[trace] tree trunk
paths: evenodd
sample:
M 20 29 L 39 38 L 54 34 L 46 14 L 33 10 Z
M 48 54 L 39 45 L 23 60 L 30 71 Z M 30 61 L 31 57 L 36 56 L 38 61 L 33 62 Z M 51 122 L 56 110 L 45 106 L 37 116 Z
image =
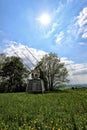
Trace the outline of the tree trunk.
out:
M 50 89 L 52 92 L 53 88 L 53 84 L 54 76 L 52 74 L 50 82 Z

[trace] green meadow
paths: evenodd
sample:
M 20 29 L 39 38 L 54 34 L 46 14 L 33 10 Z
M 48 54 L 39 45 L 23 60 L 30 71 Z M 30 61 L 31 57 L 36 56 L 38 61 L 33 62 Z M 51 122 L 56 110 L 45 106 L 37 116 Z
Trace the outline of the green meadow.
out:
M 87 130 L 87 89 L 83 90 L 63 90 L 58 92 L 42 94 L 35 94 L 17 93 L 10 93 L 0 94 L 0 130 Z

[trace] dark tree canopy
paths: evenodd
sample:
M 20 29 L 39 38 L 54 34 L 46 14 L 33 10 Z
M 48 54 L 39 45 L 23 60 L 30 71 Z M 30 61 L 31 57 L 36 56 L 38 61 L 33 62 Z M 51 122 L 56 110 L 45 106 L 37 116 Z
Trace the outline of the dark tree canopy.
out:
M 12 56 L 10 57 L 6 57 L 4 62 L 3 63 L 2 70 L 1 68 L 2 74 L 3 79 L 2 84 L 5 84 L 6 85 L 7 83 L 8 89 L 7 91 L 10 92 L 18 91 L 22 91 L 23 87 L 24 79 L 25 78 L 28 76 L 28 71 L 24 66 L 19 57 Z

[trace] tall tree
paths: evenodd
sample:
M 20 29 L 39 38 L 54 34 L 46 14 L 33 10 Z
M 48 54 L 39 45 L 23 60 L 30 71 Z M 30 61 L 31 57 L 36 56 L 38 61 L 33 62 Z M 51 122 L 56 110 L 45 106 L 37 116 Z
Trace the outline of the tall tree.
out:
M 6 55 L 3 53 L 1 53 L 0 56 L 0 76 L 2 72 L 2 67 L 4 62 L 6 58 Z
M 4 84 L 6 84 L 5 79 L 2 75 L 3 75 L 2 66 L 3 68 L 3 63 L 5 62 L 6 56 L 4 53 L 1 53 L 0 56 L 0 92 L 5 92 L 5 88 L 6 89 Z
M 27 77 L 28 75 L 28 71 L 24 66 L 19 57 L 11 56 L 13 57 L 8 57 L 6 58 L 2 68 L 3 75 L 1 76 L 5 77 L 6 81 L 7 79 L 8 85 L 8 90 L 9 92 L 16 91 L 21 91 L 22 89 L 22 88 L 24 77 Z
M 59 59 L 55 53 L 49 53 L 51 54 L 46 54 L 37 65 L 37 68 L 40 69 L 41 74 L 40 72 L 40 79 L 41 77 L 44 81 L 45 82 L 47 83 L 46 89 L 51 90 L 53 90 L 54 86 L 56 86 L 58 84 L 63 83 L 68 81 L 67 78 L 68 72 L 65 66 L 64 67 L 64 63 L 61 63 L 60 59 Z

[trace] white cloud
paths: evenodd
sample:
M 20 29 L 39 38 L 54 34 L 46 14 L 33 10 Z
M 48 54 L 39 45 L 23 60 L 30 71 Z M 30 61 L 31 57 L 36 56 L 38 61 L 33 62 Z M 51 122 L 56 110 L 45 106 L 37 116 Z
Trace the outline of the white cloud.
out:
M 31 68 L 35 67 L 36 63 L 47 53 L 41 50 L 38 50 L 33 48 L 29 48 L 29 47 L 24 45 L 20 43 L 18 43 L 14 41 L 7 41 L 8 46 L 6 48 L 4 51 L 4 54 L 5 52 L 8 56 L 12 56 L 15 55 L 20 57 L 24 63 L 26 65 L 30 68 Z
M 87 74 L 87 63 L 83 64 L 85 63 L 81 64 L 73 64 L 72 67 L 74 76 L 75 75 L 83 74 Z
M 58 27 L 58 23 L 55 22 L 55 24 L 54 22 L 51 28 L 47 33 L 45 36 L 45 38 L 46 38 L 50 37 L 52 33 L 54 33 L 57 27 Z
M 62 41 L 64 37 L 64 33 L 63 32 L 59 32 L 61 33 L 55 35 L 56 39 L 57 40 L 55 40 L 57 44 L 61 44 Z
M 63 57 L 62 59 L 61 57 L 61 62 L 65 63 L 66 68 L 67 67 L 69 74 L 70 83 L 75 83 L 76 84 L 77 83 L 82 84 L 87 83 L 87 63 L 82 63 L 78 64 L 73 61 L 68 59 L 67 57 Z
M 79 45 L 84 46 L 86 44 L 83 42 L 79 42 Z
M 75 75 L 74 78 L 75 78 L 77 83 L 80 84 L 87 84 L 87 74 L 81 75 L 83 74 L 78 74 L 80 75 Z
M 82 38 L 86 39 L 87 37 L 87 32 L 84 32 L 84 34 L 82 34 Z
M 66 66 L 67 65 L 74 64 L 74 61 L 70 60 L 66 57 L 62 57 L 61 60 L 61 62 L 64 62 Z
M 71 71 L 74 76 L 74 74 L 77 75 L 80 73 L 81 74 L 87 73 L 87 63 L 82 63 L 78 64 L 73 61 L 68 59 L 67 57 L 63 57 L 62 59 L 61 57 L 61 62 L 64 62 L 67 67 L 70 71 L 70 73 Z
M 87 7 L 83 8 L 83 9 L 80 13 L 78 17 L 77 15 L 77 19 L 76 24 L 79 28 L 78 33 L 81 34 L 82 34 L 82 38 L 85 38 L 86 40 L 87 36 Z
M 87 7 L 86 7 L 81 11 L 79 16 L 77 16 L 77 22 L 80 27 L 83 27 L 86 23 L 87 25 Z

